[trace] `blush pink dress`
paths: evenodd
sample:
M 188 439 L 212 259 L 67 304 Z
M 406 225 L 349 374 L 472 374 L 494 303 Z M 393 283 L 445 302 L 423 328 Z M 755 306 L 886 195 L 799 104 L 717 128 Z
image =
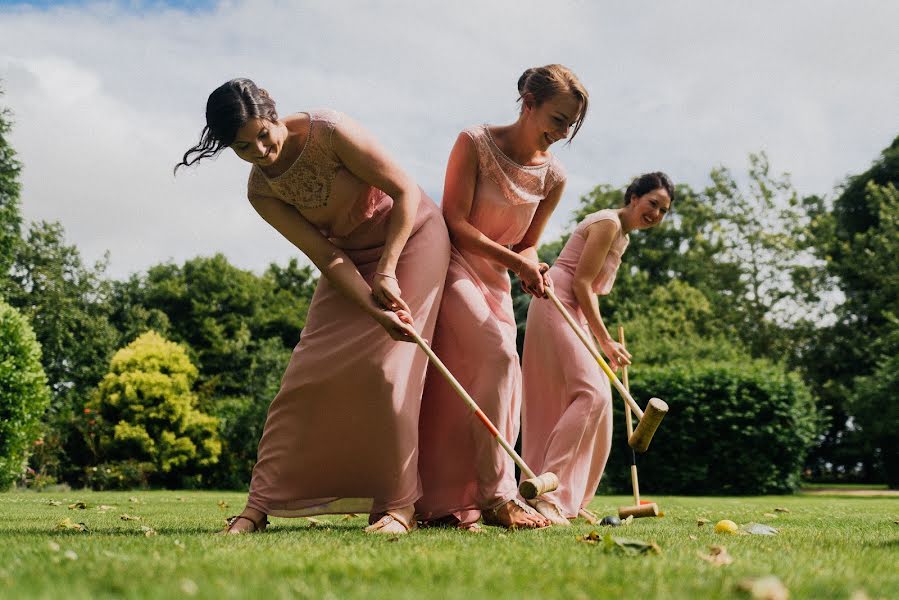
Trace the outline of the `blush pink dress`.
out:
M 248 505 L 270 516 L 291 517 L 327 513 L 379 513 L 413 504 L 422 493 L 418 475 L 418 417 L 428 358 L 415 344 L 394 341 L 378 323 L 321 277 L 313 296 L 305 326 L 268 413 L 251 482 Z M 310 112 L 310 132 L 304 150 L 284 174 L 271 179 L 254 166 L 249 179 L 249 194 L 275 197 L 299 209 L 313 209 L 334 202 L 346 203 L 347 209 L 325 234 L 340 247 L 354 247 L 353 240 L 384 239 L 393 200 L 383 192 L 365 184 L 343 166 L 332 147 L 331 136 L 342 115 L 333 111 Z M 445 223 L 437 205 L 422 192 L 413 231 L 401 254 L 396 271 L 404 299 L 412 310 L 416 328 L 426 337 L 432 336 L 449 258 L 449 241 Z M 370 284 L 384 245 L 344 251 Z M 332 195 L 332 185 L 339 176 L 341 189 L 353 194 Z
M 560 484 L 558 489 L 541 497 L 557 505 L 564 517 L 573 518 L 590 502 L 595 493 L 610 453 L 612 433 L 612 399 L 609 379 L 551 301 L 547 299 L 533 299 L 529 307 L 523 355 L 522 455 L 528 465 L 537 473 L 551 471 L 558 475 Z M 602 210 L 589 215 L 578 224 L 549 273 L 557 296 L 577 322 L 588 331 L 587 322 L 572 289 L 573 278 L 585 244 L 587 227 L 597 222 L 610 219 L 619 225 L 617 211 Z M 620 226 L 599 274 L 593 282 L 593 292 L 606 296 L 611 290 L 629 238 L 621 233 Z
M 433 349 L 503 435 L 513 445 L 518 436 L 521 399 L 521 375 L 517 347 L 510 278 L 505 267 L 486 257 L 453 247 L 444 293 L 433 341 Z M 480 510 L 497 507 L 517 495 L 514 464 L 436 369 L 428 370 L 420 423 L 420 469 L 424 492 L 415 509 L 424 521 L 455 515 L 461 523 L 474 523 L 480 516 Z M 464 130 L 474 143 L 478 158 L 478 173 L 469 222 L 496 243 L 511 247 L 523 238 L 541 201 L 565 179 L 565 171 L 555 156 L 538 166 L 521 166 L 502 153 L 493 140 L 486 125 Z

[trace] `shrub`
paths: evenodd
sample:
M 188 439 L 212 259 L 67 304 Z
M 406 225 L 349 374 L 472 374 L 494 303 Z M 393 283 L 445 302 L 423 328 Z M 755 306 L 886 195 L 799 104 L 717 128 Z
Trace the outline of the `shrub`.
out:
M 89 418 L 85 431 L 101 463 L 96 472 L 89 466 L 85 477 L 99 487 L 126 487 L 148 483 L 170 486 L 196 486 L 199 471 L 217 462 L 221 451 L 216 419 L 196 409 L 197 399 L 190 389 L 198 373 L 189 360 L 185 349 L 151 331 L 144 334 L 114 355 L 109 372 L 100 383 L 96 396 L 84 410 Z
M 39 441 L 40 420 L 49 404 L 50 398 L 46 377 L 40 361 L 41 350 L 33 331 L 27 321 L 17 310 L 0 300 L 0 490 L 6 489 L 25 471 L 27 459 L 34 444 Z
M 654 437 L 648 452 L 637 457 L 642 491 L 672 494 L 756 494 L 789 493 L 799 486 L 802 466 L 809 446 L 815 437 L 819 424 L 812 397 L 798 376 L 768 362 L 748 360 L 737 363 L 672 364 L 665 367 L 632 368 L 631 392 L 641 407 L 654 395 L 669 403 L 670 410 Z M 613 389 L 614 428 L 612 453 L 604 476 L 604 487 L 625 493 L 630 491 L 630 452 L 627 447 L 622 401 Z

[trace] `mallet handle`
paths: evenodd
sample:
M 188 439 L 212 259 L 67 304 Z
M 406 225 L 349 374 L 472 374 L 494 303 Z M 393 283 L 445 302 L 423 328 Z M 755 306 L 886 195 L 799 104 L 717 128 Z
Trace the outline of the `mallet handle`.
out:
M 631 455 L 631 469 L 632 487 L 634 498 L 634 506 L 640 506 L 640 496 L 635 453 L 633 448 L 629 448 Z M 633 428 L 632 417 L 630 409 L 626 403 L 625 408 L 625 416 L 628 439 L 633 435 Z M 622 365 L 622 377 L 624 386 L 629 392 L 629 381 L 627 365 Z M 618 325 L 619 343 L 626 348 L 623 326 Z
M 633 434 L 633 424 L 631 411 L 628 405 L 625 402 L 625 414 L 626 426 L 628 438 Z M 629 391 L 629 382 L 627 365 L 622 365 L 622 378 L 624 387 Z M 619 341 L 622 346 L 625 346 L 625 342 L 623 326 L 618 325 Z
M 617 377 L 593 345 L 589 340 L 586 333 L 574 320 L 551 288 L 547 287 L 545 289 L 548 296 L 560 312 L 608 377 L 612 384 L 619 392 L 638 418 L 642 419 L 643 415 L 643 411 L 633 399 L 628 391 L 621 383 Z
M 482 423 L 490 432 L 501 446 L 512 458 L 528 479 L 537 478 L 535 474 L 527 465 L 521 457 L 503 437 L 491 421 L 483 412 L 476 403 L 423 339 L 417 333 L 413 331 L 412 335 L 415 341 L 426 354 L 431 362 L 435 366 Z

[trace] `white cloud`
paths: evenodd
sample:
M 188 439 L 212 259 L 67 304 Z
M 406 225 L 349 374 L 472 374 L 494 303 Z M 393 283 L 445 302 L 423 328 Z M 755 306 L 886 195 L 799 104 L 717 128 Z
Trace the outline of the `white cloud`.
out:
M 177 260 L 222 251 L 239 266 L 258 269 L 296 253 L 250 209 L 243 196 L 247 166 L 228 155 L 173 178 L 170 169 L 200 132 L 206 96 L 217 84 L 236 76 L 250 76 L 273 92 L 283 113 L 328 105 L 351 114 L 373 131 L 432 196 L 439 198 L 447 154 L 459 129 L 477 122 L 509 123 L 516 116 L 515 83 L 524 67 L 558 61 L 573 67 L 591 92 L 591 114 L 573 145 L 556 150 L 570 171 L 568 192 L 547 230 L 547 240 L 565 228 L 579 196 L 600 182 L 624 184 L 630 176 L 649 169 L 665 169 L 677 180 L 701 187 L 711 166 L 723 163 L 739 171 L 751 151 L 767 149 L 775 171 L 790 171 L 801 193 L 827 193 L 847 174 L 863 170 L 899 131 L 899 55 L 892 26 L 899 18 L 899 4 L 883 2 L 720 3 L 709 0 L 657 3 L 555 2 L 223 2 L 210 11 L 131 11 L 114 2 L 43 10 L 22 8 L 0 11 L 0 78 L 7 94 L 0 101 L 14 111 L 16 125 L 10 138 L 25 166 L 23 200 L 26 218 L 59 220 L 89 261 L 111 250 L 111 273 L 118 277 L 170 258 Z

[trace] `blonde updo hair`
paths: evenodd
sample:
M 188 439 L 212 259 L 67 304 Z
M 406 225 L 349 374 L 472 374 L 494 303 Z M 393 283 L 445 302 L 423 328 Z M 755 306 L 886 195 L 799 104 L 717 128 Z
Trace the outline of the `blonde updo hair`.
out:
M 578 117 L 574 124 L 574 129 L 570 137 L 569 142 L 574 138 L 581 127 L 587 112 L 589 95 L 586 89 L 575 74 L 565 66 L 558 64 L 552 64 L 539 67 L 529 68 L 521 75 L 518 81 L 519 101 L 524 102 L 525 95 L 530 95 L 537 106 L 561 93 L 568 93 L 575 97 L 581 105 Z

